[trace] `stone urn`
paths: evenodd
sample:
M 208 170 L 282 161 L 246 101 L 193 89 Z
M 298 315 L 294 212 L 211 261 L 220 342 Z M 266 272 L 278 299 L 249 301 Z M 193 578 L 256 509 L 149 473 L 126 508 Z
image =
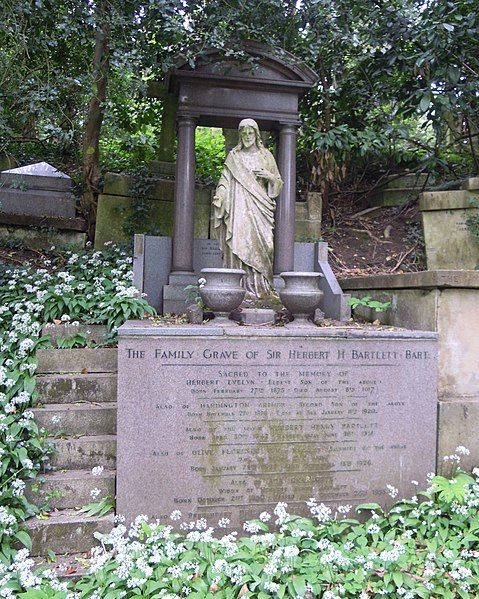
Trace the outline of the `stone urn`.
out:
M 311 322 L 308 319 L 318 306 L 324 294 L 318 287 L 319 282 L 323 275 L 315 272 L 284 272 L 280 274 L 285 283 L 285 287 L 279 290 L 279 295 L 283 305 L 294 315 L 294 321 L 287 326 L 311 326 Z
M 222 324 L 229 323 L 229 314 L 241 304 L 244 299 L 246 291 L 242 284 L 243 277 L 246 273 L 241 269 L 211 268 L 206 268 L 201 270 L 201 275 L 205 279 L 206 283 L 199 288 L 199 292 L 204 304 L 214 312 L 215 316 L 215 324 Z

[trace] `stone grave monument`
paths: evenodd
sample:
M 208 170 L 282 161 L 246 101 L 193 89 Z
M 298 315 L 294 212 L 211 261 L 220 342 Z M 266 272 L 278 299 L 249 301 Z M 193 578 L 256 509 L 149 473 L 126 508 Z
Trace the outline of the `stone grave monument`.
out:
M 231 81 L 221 72 L 221 84 L 207 71 L 179 73 L 179 156 L 176 181 L 174 233 L 171 248 L 173 270 L 164 289 L 164 304 L 177 287 L 197 280 L 198 252 L 205 251 L 219 266 L 202 270 L 206 283 L 198 292 L 214 312 L 214 320 L 201 324 L 170 325 L 166 321 L 128 322 L 119 328 L 117 452 L 117 511 L 131 521 L 140 513 L 165 522 L 173 510 L 180 510 L 186 522 L 203 516 L 211 527 L 228 517 L 232 529 L 242 530 L 242 523 L 286 500 L 292 513 L 305 514 L 310 496 L 331 506 L 376 502 L 386 507 L 391 501 L 385 485 L 393 483 L 404 497 L 416 492 L 411 480 L 423 480 L 436 465 L 437 333 L 349 326 L 319 327 L 307 320 L 324 296 L 323 307 L 340 311 L 342 294 L 328 266 L 326 244 L 294 244 L 294 146 L 298 80 L 282 65 L 282 78 L 274 84 L 261 80 L 252 96 L 240 94 L 239 71 Z M 218 244 L 204 247 L 193 239 L 192 218 L 195 111 L 214 121 L 217 110 L 225 114 L 225 96 L 237 110 L 228 112 L 230 120 L 239 119 L 239 142 L 229 153 L 213 199 L 212 224 Z M 246 295 L 251 301 L 273 299 L 276 274 L 286 282 L 278 297 L 296 318 L 284 326 L 245 324 L 228 320 L 228 313 L 240 305 Z M 256 99 L 256 117 L 272 125 L 283 107 L 278 168 L 272 155 L 262 147 L 258 124 L 240 108 Z M 135 279 L 138 286 L 150 279 L 160 256 L 145 258 L 149 237 L 137 238 Z M 279 72 L 278 63 L 267 62 L 259 76 L 269 80 Z M 314 253 L 313 267 L 295 271 L 295 259 L 306 263 L 312 246 Z M 326 293 L 319 289 L 320 269 Z M 237 93 L 224 96 L 229 84 Z M 275 97 L 275 84 L 283 91 Z
M 63 244 L 72 244 L 83 247 L 86 240 L 84 220 L 76 217 L 76 202 L 72 190 L 71 178 L 46 162 L 41 162 L 30 165 L 2 171 L 0 175 L 0 239 L 9 240 L 15 239 L 35 247 L 43 247 L 58 243 Z
M 479 177 L 468 179 L 458 184 L 459 189 L 444 191 L 432 191 L 421 194 L 419 204 L 422 215 L 427 263 L 428 270 L 452 270 L 456 269 L 475 270 L 479 265 L 479 236 L 475 235 L 467 223 L 469 218 L 479 216 Z

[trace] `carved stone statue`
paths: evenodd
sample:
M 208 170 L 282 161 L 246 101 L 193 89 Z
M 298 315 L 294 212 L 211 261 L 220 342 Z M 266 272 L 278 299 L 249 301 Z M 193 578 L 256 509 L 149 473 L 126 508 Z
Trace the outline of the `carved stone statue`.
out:
M 248 298 L 267 298 L 273 293 L 273 231 L 275 207 L 275 199 L 279 194 L 283 184 L 273 155 L 264 147 L 257 123 L 251 119 L 243 119 L 239 125 L 239 144 L 229 152 L 213 200 L 213 235 L 219 242 L 223 255 L 224 268 L 241 268 L 246 271 L 245 284 Z

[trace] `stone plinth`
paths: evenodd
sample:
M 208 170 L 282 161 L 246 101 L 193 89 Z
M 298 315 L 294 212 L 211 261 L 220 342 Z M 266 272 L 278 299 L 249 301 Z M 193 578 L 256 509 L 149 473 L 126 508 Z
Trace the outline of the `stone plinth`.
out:
M 279 500 L 288 502 L 291 513 L 306 513 L 305 501 L 312 496 L 330 505 L 376 501 L 386 506 L 391 500 L 386 493 L 386 484 L 395 484 L 403 497 L 415 492 L 410 480 L 422 480 L 435 466 L 436 440 L 436 334 L 420 332 L 306 328 L 299 331 L 269 328 L 194 326 L 155 327 L 149 322 L 128 322 L 119 329 L 119 365 L 117 488 L 117 511 L 130 520 L 140 513 L 165 520 L 174 509 L 181 510 L 185 521 L 202 515 L 214 526 L 221 517 L 229 517 L 234 528 L 265 510 L 271 511 Z
M 479 263 L 479 240 L 471 232 L 466 222 L 469 216 L 476 216 L 479 212 L 478 204 L 479 200 L 479 189 L 474 189 L 474 179 L 469 179 L 463 184 L 469 189 L 423 193 L 420 197 L 426 252 L 427 265 L 429 270 L 445 269 L 476 269 Z
M 474 467 L 479 463 L 479 447 L 477 437 L 479 406 L 479 382 L 477 357 L 479 353 L 479 320 L 476 315 L 479 298 L 479 271 L 447 271 L 443 270 L 342 279 L 341 284 L 344 290 L 356 297 L 370 296 L 375 300 L 391 302 L 391 307 L 385 312 L 379 314 L 369 309 L 362 307 L 354 310 L 369 321 L 378 318 L 385 324 L 439 332 L 439 367 L 438 390 L 439 401 L 438 460 L 440 464 L 443 455 L 453 453 L 456 446 L 463 445 L 471 449 L 471 455 L 463 459 L 465 466 Z
M 178 275 L 170 278 L 171 262 L 171 237 L 135 235 L 134 252 L 134 284 L 141 293 L 146 293 L 149 303 L 161 313 L 184 313 L 188 305 L 188 294 L 184 287 L 190 284 L 196 284 L 202 268 L 222 268 L 221 253 L 217 241 L 209 239 L 195 239 L 193 261 L 194 275 Z M 343 293 L 328 263 L 328 246 L 326 242 L 312 243 L 296 242 L 294 252 L 294 267 L 296 271 L 322 272 L 323 276 L 320 282 L 320 287 L 323 292 L 322 308 L 326 317 L 345 322 L 350 318 L 351 312 L 348 303 L 348 296 Z M 279 277 L 275 277 L 275 287 L 280 288 L 285 282 Z

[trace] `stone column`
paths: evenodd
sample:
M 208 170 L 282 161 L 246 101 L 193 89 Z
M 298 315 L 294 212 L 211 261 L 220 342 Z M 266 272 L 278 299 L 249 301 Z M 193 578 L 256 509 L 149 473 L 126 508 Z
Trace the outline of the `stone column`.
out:
M 174 217 L 172 251 L 172 272 L 179 273 L 193 273 L 194 208 L 195 192 L 195 136 L 196 118 L 190 116 L 180 115 L 178 119 L 178 139 L 174 199 Z
M 281 124 L 279 131 L 278 158 L 278 166 L 284 183 L 283 188 L 277 202 L 275 222 L 274 251 L 274 273 L 278 274 L 285 271 L 292 271 L 294 266 L 294 244 L 295 222 L 296 178 L 296 137 L 297 127 L 293 124 Z

